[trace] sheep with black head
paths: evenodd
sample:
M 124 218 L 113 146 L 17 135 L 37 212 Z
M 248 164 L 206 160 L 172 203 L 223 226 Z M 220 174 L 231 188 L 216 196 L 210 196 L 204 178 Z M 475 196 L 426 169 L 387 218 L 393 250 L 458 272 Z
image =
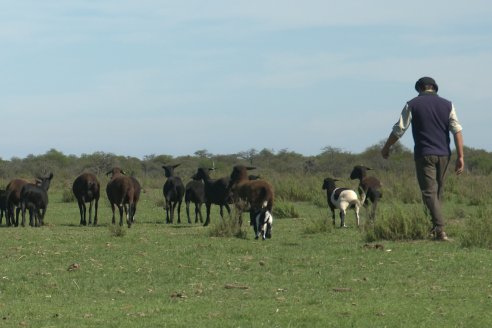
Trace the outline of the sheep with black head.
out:
M 177 206 L 178 217 L 177 222 L 181 224 L 180 215 L 181 206 L 185 190 L 183 183 L 180 177 L 174 175 L 174 169 L 181 164 L 177 164 L 175 165 L 164 165 L 161 167 L 165 170 L 165 175 L 167 179 L 163 187 L 163 193 L 165 201 L 166 217 L 166 223 L 173 223 L 174 217 L 174 211 Z M 192 223 L 191 222 L 188 216 L 188 223 Z
M 39 227 L 43 225 L 48 203 L 48 191 L 53 175 L 51 172 L 48 176 L 42 177 L 38 177 L 36 180 L 36 184 L 32 184 L 28 183 L 23 186 L 20 193 L 20 205 L 22 213 L 22 226 L 25 226 L 25 218 L 26 210 L 29 210 L 30 220 L 30 226 Z
M 346 211 L 350 208 L 354 208 L 356 219 L 357 227 L 360 223 L 359 211 L 361 204 L 355 191 L 349 188 L 337 188 L 335 182 L 340 180 L 332 178 L 325 178 L 322 188 L 324 190 L 326 190 L 327 196 L 327 202 L 332 214 L 333 225 L 335 225 L 335 209 L 338 209 L 340 211 L 341 227 L 346 227 L 345 222 Z
M 224 216 L 223 211 L 223 207 L 225 207 L 230 217 L 231 211 L 229 204 L 233 203 L 232 202 L 232 194 L 228 188 L 229 182 L 229 177 L 223 177 L 216 179 L 211 179 L 209 175 L 209 171 L 213 171 L 215 168 L 205 168 L 199 167 L 192 178 L 196 180 L 202 180 L 204 184 L 204 200 L 206 207 L 206 218 L 204 226 L 208 226 L 210 222 L 210 215 L 211 205 L 215 204 L 220 206 L 220 215 L 222 219 Z

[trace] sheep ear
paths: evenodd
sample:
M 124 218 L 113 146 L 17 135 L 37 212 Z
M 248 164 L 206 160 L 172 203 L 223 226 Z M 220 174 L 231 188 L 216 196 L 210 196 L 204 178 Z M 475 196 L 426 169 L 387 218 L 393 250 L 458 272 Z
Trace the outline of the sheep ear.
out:
M 121 174 L 126 175 L 127 175 L 125 171 L 121 170 Z
M 256 169 L 256 167 L 250 166 L 246 167 L 247 170 L 252 170 Z
M 374 170 L 372 168 L 368 167 L 365 168 L 368 170 Z
M 175 168 L 181 165 L 181 163 L 173 165 L 173 168 Z
M 213 168 L 208 168 L 209 171 L 214 171 L 215 170 L 214 166 Z
M 49 177 L 48 177 L 50 181 L 53 177 L 53 173 L 50 173 Z

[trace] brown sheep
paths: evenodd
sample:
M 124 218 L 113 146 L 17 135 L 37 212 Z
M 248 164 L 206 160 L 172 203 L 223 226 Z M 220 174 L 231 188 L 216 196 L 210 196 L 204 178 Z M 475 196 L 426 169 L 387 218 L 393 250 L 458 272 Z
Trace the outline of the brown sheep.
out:
M 134 216 L 136 212 L 136 206 L 139 199 L 140 191 L 140 185 L 135 178 L 126 176 L 124 171 L 120 168 L 116 167 L 107 173 L 107 175 L 111 175 L 111 179 L 107 185 L 106 191 L 108 199 L 111 205 L 112 213 L 112 223 L 115 224 L 115 206 L 118 206 L 120 217 L 120 226 L 123 226 L 123 209 L 127 217 L 128 228 L 130 228 L 132 223 L 134 223 Z
M 6 205 L 7 209 L 6 214 L 6 223 L 8 227 L 13 225 L 18 226 L 19 222 L 19 215 L 21 210 L 20 203 L 20 194 L 23 186 L 29 183 L 26 179 L 20 179 L 16 178 L 16 179 L 11 180 L 8 184 L 6 188 Z M 14 218 L 14 209 L 15 211 L 15 221 Z
M 381 189 L 382 185 L 380 181 L 376 178 L 371 176 L 367 176 L 367 171 L 372 169 L 368 167 L 360 165 L 356 165 L 353 169 L 350 176 L 351 180 L 359 179 L 359 193 L 363 200 L 363 205 L 367 207 L 369 200 L 372 204 L 372 208 L 369 214 L 370 220 L 375 218 L 377 204 L 382 197 L 382 193 Z
M 265 180 L 250 180 L 248 176 L 248 171 L 256 168 L 242 165 L 237 165 L 233 167 L 228 188 L 233 192 L 235 203 L 240 212 L 244 209 L 240 202 L 246 202 L 250 210 L 250 224 L 253 225 L 256 239 L 261 234 L 263 238 L 271 238 L 271 227 L 272 219 L 271 215 L 274 199 L 274 191 L 272 186 Z M 266 218 L 269 222 L 262 222 Z M 240 217 L 240 224 L 241 222 L 241 215 Z
M 80 214 L 80 225 L 87 225 L 86 216 L 86 202 L 89 202 L 89 225 L 92 224 L 92 214 L 93 202 L 95 206 L 94 225 L 97 225 L 98 215 L 98 203 L 100 196 L 100 184 L 97 178 L 94 174 L 90 173 L 83 173 L 75 179 L 72 188 L 72 190 L 77 200 Z

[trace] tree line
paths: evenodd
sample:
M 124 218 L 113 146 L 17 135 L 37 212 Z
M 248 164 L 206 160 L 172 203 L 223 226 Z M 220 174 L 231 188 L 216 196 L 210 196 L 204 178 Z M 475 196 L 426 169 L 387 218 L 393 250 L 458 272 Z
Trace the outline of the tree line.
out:
M 19 177 L 30 178 L 51 172 L 55 173 L 54 185 L 66 185 L 72 182 L 74 178 L 84 171 L 89 171 L 104 179 L 105 173 L 115 166 L 121 167 L 129 174 L 137 177 L 153 188 L 153 181 L 160 181 L 155 185 L 159 187 L 163 176 L 162 164 L 181 163 L 178 174 L 184 178 L 191 177 L 198 167 L 215 168 L 217 175 L 228 175 L 233 165 L 242 163 L 257 167 L 262 174 L 280 176 L 289 174 L 302 175 L 324 175 L 328 174 L 334 177 L 346 175 L 354 165 L 361 164 L 371 167 L 376 170 L 396 174 L 403 172 L 414 173 L 413 152 L 399 143 L 394 146 L 390 160 L 381 159 L 380 151 L 381 143 L 369 147 L 363 152 L 356 154 L 328 146 L 322 149 L 319 155 L 307 156 L 285 149 L 278 151 L 267 149 L 259 150 L 251 149 L 233 154 L 212 154 L 205 149 L 196 151 L 193 155 L 177 156 L 163 154 L 159 155 L 154 154 L 145 156 L 141 159 L 130 156 L 123 156 L 105 152 L 95 152 L 91 154 L 73 155 L 66 155 L 56 149 L 52 149 L 41 155 L 29 155 L 23 159 L 15 157 L 8 160 L 0 159 L 0 188 L 4 188 L 10 179 Z M 492 171 L 492 154 L 484 150 L 465 147 L 465 160 L 467 173 L 474 175 L 490 175 Z

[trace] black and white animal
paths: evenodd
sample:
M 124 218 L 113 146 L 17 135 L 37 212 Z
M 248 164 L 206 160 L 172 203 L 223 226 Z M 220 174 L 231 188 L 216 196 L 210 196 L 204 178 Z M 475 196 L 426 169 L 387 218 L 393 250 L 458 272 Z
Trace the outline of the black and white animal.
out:
M 265 207 L 261 210 L 253 214 L 254 218 L 253 226 L 256 227 L 255 232 L 255 239 L 257 239 L 261 236 L 263 240 L 267 239 L 272 237 L 271 233 L 272 233 L 273 216 L 272 216 L 271 212 L 266 209 L 266 203 Z
M 204 226 L 207 226 L 210 222 L 210 213 L 211 205 L 215 204 L 220 206 L 220 215 L 223 219 L 223 207 L 225 207 L 230 217 L 231 211 L 229 204 L 233 203 L 232 202 L 232 194 L 228 188 L 229 182 L 229 177 L 224 177 L 217 179 L 211 179 L 209 175 L 209 171 L 215 170 L 211 168 L 198 168 L 196 173 L 193 175 L 193 179 L 198 180 L 203 180 L 204 184 L 205 198 L 206 212 L 207 210 L 206 218 Z
M 75 179 L 73 183 L 72 190 L 77 200 L 80 214 L 80 225 L 87 225 L 86 216 L 87 218 L 86 211 L 87 213 L 86 203 L 89 202 L 89 225 L 92 224 L 92 213 L 93 203 L 95 208 L 94 221 L 94 226 L 97 225 L 98 217 L 98 203 L 100 196 L 100 184 L 97 178 L 94 174 L 90 173 L 83 173 Z
M 178 219 L 177 222 L 181 224 L 180 215 L 181 206 L 185 190 L 183 183 L 180 177 L 174 175 L 174 169 L 181 164 L 177 164 L 170 166 L 163 165 L 162 167 L 165 171 L 165 175 L 167 179 L 163 187 L 163 193 L 165 202 L 166 218 L 166 223 L 173 223 L 174 215 L 174 211 L 177 206 Z M 188 216 L 188 223 L 192 223 L 191 222 Z
M 192 176 L 192 180 L 187 183 L 185 187 L 185 200 L 188 222 L 191 222 L 190 216 L 190 212 L 189 207 L 190 207 L 190 203 L 194 203 L 195 207 L 195 223 L 197 223 L 199 218 L 201 224 L 203 221 L 203 217 L 201 211 L 201 207 L 205 200 L 205 186 L 201 179 L 194 179 Z
M 358 227 L 360 223 L 359 210 L 361 206 L 361 201 L 359 201 L 357 194 L 354 190 L 347 188 L 337 188 L 335 182 L 339 180 L 331 178 L 325 178 L 322 188 L 324 190 L 326 190 L 327 196 L 327 202 L 332 214 L 333 225 L 335 225 L 335 209 L 339 209 L 341 222 L 340 225 L 342 227 L 346 227 L 345 222 L 346 210 L 353 207 L 355 212 L 357 225 Z
M 355 165 L 350 175 L 350 179 L 354 180 L 357 179 L 359 180 L 358 190 L 361 197 L 365 196 L 364 206 L 367 207 L 370 201 L 372 204 L 371 209 L 369 213 L 369 219 L 375 219 L 376 210 L 378 202 L 382 197 L 382 190 L 381 192 L 382 185 L 379 179 L 372 176 L 367 176 L 367 171 L 372 169 L 368 167 L 360 165 Z
M 119 226 L 123 226 L 123 211 L 125 211 L 128 228 L 130 228 L 131 224 L 135 222 L 135 215 L 140 194 L 141 188 L 139 182 L 133 177 L 126 176 L 124 171 L 120 167 L 116 167 L 107 173 L 107 175 L 111 175 L 111 179 L 108 183 L 106 189 L 107 196 L 111 206 L 112 212 L 112 224 L 115 224 L 115 206 L 118 207 L 120 218 Z
M 22 226 L 25 226 L 25 218 L 26 210 L 29 210 L 30 219 L 29 226 L 39 227 L 43 225 L 48 203 L 48 192 L 53 175 L 51 172 L 48 176 L 36 178 L 36 184 L 32 184 L 28 183 L 23 186 L 20 193 L 20 205 L 22 213 Z
M 274 201 L 274 190 L 270 183 L 262 179 L 250 180 L 248 176 L 248 171 L 256 168 L 242 165 L 235 165 L 231 173 L 230 180 L 228 188 L 233 192 L 235 204 L 239 211 L 240 215 L 239 219 L 241 225 L 241 212 L 247 207 L 249 207 L 250 215 L 250 223 L 253 227 L 256 239 L 261 233 L 264 238 L 271 238 L 271 224 L 273 220 L 271 215 Z M 264 222 L 269 222 L 270 224 L 265 227 Z

